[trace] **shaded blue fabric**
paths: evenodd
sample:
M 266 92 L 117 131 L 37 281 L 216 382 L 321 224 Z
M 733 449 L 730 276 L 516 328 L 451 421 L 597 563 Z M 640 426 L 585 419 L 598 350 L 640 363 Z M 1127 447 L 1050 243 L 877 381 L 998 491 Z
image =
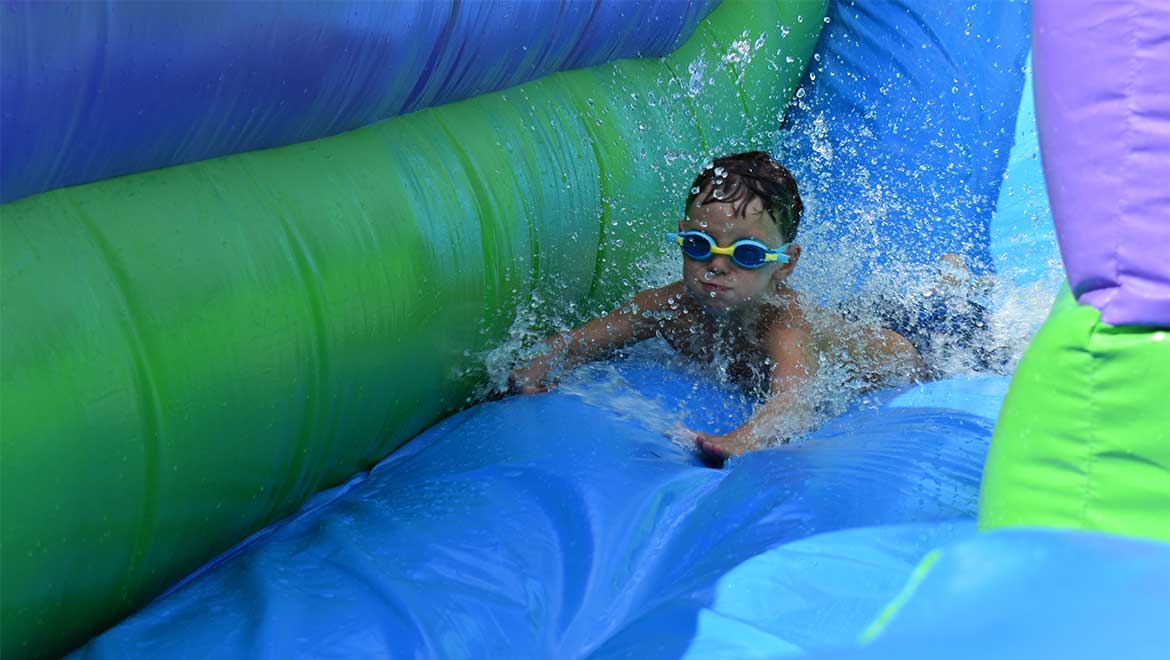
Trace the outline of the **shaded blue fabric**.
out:
M 719 580 L 715 602 L 704 611 L 686 658 L 739 660 L 789 657 L 930 659 L 939 658 L 1166 658 L 1170 650 L 1170 546 L 1164 543 L 1076 531 L 1015 529 L 977 534 L 969 521 L 860 528 L 815 536 L 765 552 L 734 568 Z
M 0 203 L 63 186 L 229 154 L 322 138 L 396 115 L 512 86 L 559 70 L 589 66 L 624 57 L 666 55 L 682 43 L 719 1 L 631 3 L 620 0 L 572 0 L 568 2 L 417 0 L 384 3 L 362 2 L 119 2 L 5 2 L 0 7 Z
M 951 658 L 1016 658 L 1053 657 L 1074 659 L 1123 658 L 1161 660 L 1170 654 L 1170 543 L 1077 531 L 1004 528 L 939 548 L 937 558 L 920 582 L 908 583 L 908 596 L 868 646 L 846 653 L 836 653 L 832 657 L 922 659 L 944 656 Z
M 897 597 L 923 557 L 937 547 L 974 536 L 975 522 L 963 520 L 946 522 L 859 528 L 817 535 L 780 546 L 749 559 L 719 578 L 713 603 L 700 612 L 697 631 L 684 657 L 698 659 L 724 658 L 742 660 L 810 655 L 852 646 L 889 602 Z
M 74 657 L 678 657 L 687 651 L 702 611 L 720 601 L 719 579 L 745 561 L 778 546 L 824 532 L 880 524 L 975 520 L 980 472 L 994 420 L 983 397 L 965 411 L 960 385 L 943 408 L 930 405 L 929 391 L 913 390 L 873 395 L 807 440 L 730 461 L 726 471 L 703 467 L 691 448 L 668 437 L 679 424 L 710 431 L 729 430 L 750 414 L 750 402 L 682 368 L 635 360 L 580 371 L 554 393 L 482 404 L 438 423 L 377 467 L 340 488 L 317 495 L 300 515 L 262 531 L 104 635 Z M 884 600 L 895 583 L 886 579 L 870 600 Z M 917 391 L 916 398 L 892 406 L 898 394 Z
M 1030 9 L 1027 0 L 968 3 L 935 2 L 928 0 L 836 0 L 830 3 L 828 21 L 799 94 L 789 113 L 778 150 L 781 159 L 794 171 L 809 210 L 799 239 L 813 255 L 828 252 L 856 256 L 855 262 L 834 264 L 833 278 L 857 286 L 876 270 L 907 265 L 932 265 L 943 253 L 965 254 L 976 273 L 991 271 L 989 225 L 1011 149 L 1030 41 Z

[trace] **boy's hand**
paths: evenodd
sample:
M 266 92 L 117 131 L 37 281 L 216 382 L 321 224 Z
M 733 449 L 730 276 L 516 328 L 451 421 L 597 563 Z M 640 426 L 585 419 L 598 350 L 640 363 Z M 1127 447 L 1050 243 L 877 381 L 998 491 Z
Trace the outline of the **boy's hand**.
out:
M 728 458 L 759 448 L 758 438 L 749 430 L 742 427 L 727 434 L 719 435 L 696 432 L 695 443 L 704 461 L 716 467 L 721 467 Z
M 547 356 L 540 356 L 510 374 L 508 380 L 509 392 L 514 393 L 533 394 L 545 392 L 555 386 L 555 381 L 551 381 L 549 377 L 551 369 Z

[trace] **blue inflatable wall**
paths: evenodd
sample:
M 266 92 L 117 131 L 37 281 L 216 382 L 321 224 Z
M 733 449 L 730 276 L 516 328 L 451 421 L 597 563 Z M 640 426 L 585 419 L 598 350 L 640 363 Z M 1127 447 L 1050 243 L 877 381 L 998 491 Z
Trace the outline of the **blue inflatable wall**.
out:
M 830 3 L 829 18 L 800 96 L 795 101 L 780 152 L 800 182 L 810 213 L 800 239 L 807 249 L 844 255 L 809 275 L 860 285 L 876 272 L 933 264 L 942 254 L 964 254 L 975 272 L 991 272 L 995 267 L 989 251 L 989 229 L 1013 140 L 1029 46 L 1030 8 L 1026 0 L 960 3 L 901 0 L 863 1 L 841 0 Z
M 241 3 L 80 2 L 13 2 L 0 5 L 0 78 L 5 94 L 0 124 L 0 203 L 50 189 L 229 154 L 284 145 L 329 136 L 397 115 L 516 85 L 561 70 L 590 66 L 625 57 L 665 55 L 679 46 L 718 2 L 711 0 L 683 3 L 617 3 L 432 0 L 382 3 L 315 3 L 264 0 Z

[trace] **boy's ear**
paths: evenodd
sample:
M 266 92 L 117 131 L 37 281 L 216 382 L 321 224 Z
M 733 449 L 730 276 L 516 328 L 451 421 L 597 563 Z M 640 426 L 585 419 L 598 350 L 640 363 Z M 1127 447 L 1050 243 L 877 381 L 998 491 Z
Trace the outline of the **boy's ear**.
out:
M 682 232 L 683 230 L 684 225 L 684 221 L 679 219 L 678 224 L 678 232 Z
M 789 257 L 788 263 L 781 265 L 773 274 L 772 279 L 778 285 L 792 273 L 798 263 L 801 253 L 801 245 L 794 243 L 785 250 Z

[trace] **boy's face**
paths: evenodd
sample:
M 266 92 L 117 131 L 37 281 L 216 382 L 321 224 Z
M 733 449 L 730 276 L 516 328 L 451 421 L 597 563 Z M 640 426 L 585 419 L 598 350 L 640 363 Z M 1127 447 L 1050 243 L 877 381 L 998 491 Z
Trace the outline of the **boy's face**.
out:
M 683 256 L 683 276 L 686 289 L 695 300 L 711 313 L 722 316 L 763 302 L 791 272 L 795 266 L 800 247 L 793 245 L 789 250 L 791 261 L 787 265 L 772 261 L 759 269 L 748 269 L 737 266 L 728 255 L 715 255 L 705 262 Z M 783 243 L 779 230 L 758 199 L 752 200 L 744 209 L 743 215 L 736 214 L 734 205 L 726 202 L 711 202 L 701 206 L 689 205 L 685 220 L 679 222 L 679 231 L 702 231 L 714 238 L 720 247 L 727 247 L 741 239 L 755 239 L 774 249 Z

